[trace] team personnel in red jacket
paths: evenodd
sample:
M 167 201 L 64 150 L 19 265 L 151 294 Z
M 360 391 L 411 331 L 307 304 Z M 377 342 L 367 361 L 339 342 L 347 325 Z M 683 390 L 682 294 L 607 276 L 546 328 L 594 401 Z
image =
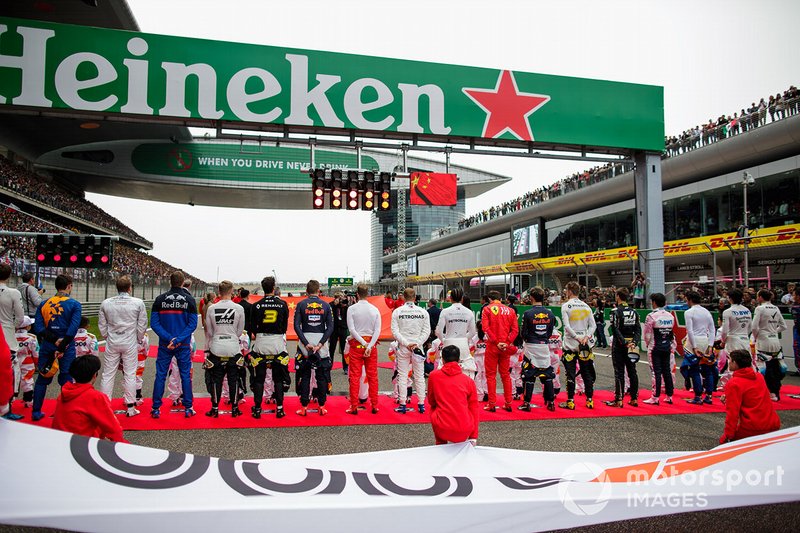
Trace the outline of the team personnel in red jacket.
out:
M 745 350 L 734 350 L 729 355 L 729 367 L 733 372 L 733 376 L 725 386 L 725 395 L 726 415 L 724 432 L 720 439 L 720 443 L 741 439 L 774 431 L 780 429 L 780 420 L 773 406 L 764 378 L 753 370 L 751 354 Z
M 10 411 L 10 400 L 13 395 L 13 372 L 11 362 L 11 354 L 10 349 L 5 339 L 4 335 L 0 335 L 0 416 L 4 415 Z
M 496 411 L 496 383 L 498 368 L 500 373 L 503 389 L 505 402 L 503 409 L 509 412 L 513 411 L 511 405 L 513 390 L 510 375 L 510 355 L 516 352 L 516 348 L 513 344 L 519 330 L 517 314 L 511 309 L 500 302 L 500 293 L 496 291 L 489 291 L 488 296 L 490 303 L 483 308 L 481 318 L 482 327 L 485 334 L 486 343 L 485 364 L 488 393 L 488 404 L 483 409 L 492 412 Z
M 52 428 L 88 437 L 94 437 L 119 442 L 127 442 L 123 437 L 123 432 L 120 424 L 113 412 L 108 398 L 105 394 L 94 389 L 94 384 L 101 366 L 99 358 L 93 355 L 88 355 L 76 358 L 71 364 L 70 373 L 75 382 L 68 382 L 63 385 L 61 393 L 58 398 L 52 424 Z
M 442 351 L 443 367 L 432 372 L 429 377 L 427 398 L 431 411 L 431 422 L 437 445 L 441 444 L 463 442 L 469 440 L 474 446 L 479 434 L 479 411 L 476 387 L 474 381 L 463 373 L 459 364 L 460 350 L 456 345 L 444 346 Z

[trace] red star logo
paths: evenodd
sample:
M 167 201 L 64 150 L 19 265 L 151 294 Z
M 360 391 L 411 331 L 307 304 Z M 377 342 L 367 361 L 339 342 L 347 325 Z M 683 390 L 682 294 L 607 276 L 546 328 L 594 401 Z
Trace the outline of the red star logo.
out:
M 534 141 L 528 117 L 550 100 L 550 96 L 544 95 L 519 92 L 515 79 L 511 71 L 506 70 L 501 72 L 494 90 L 475 88 L 464 88 L 463 92 L 488 114 L 483 128 L 482 137 L 487 138 L 496 138 L 507 132 L 521 140 Z

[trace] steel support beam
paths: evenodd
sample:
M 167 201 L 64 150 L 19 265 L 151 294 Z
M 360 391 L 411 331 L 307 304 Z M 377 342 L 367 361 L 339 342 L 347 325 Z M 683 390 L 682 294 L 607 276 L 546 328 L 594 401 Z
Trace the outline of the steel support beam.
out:
M 653 250 L 645 258 L 639 257 L 639 269 L 649 280 L 649 291 L 664 293 L 665 287 L 665 281 L 663 223 L 663 212 L 661 170 L 661 159 L 660 154 L 644 152 L 635 152 L 634 156 L 635 166 L 634 175 L 638 245 L 639 250 Z

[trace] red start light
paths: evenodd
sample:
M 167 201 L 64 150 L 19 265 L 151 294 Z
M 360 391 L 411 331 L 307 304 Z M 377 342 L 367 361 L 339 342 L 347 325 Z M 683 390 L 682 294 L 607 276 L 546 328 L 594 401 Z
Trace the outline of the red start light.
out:
M 356 198 L 358 194 L 358 191 L 356 190 L 350 190 L 348 194 L 351 199 Z
M 337 198 L 341 196 L 341 192 L 342 191 L 334 189 L 336 190 L 333 190 L 333 195 L 336 199 Z
M 108 256 L 104 255 L 102 257 L 101 255 L 100 261 L 103 263 L 107 263 L 109 260 Z
M 40 261 L 40 262 L 45 260 L 45 256 L 44 254 L 40 254 L 37 256 L 37 260 Z
M 355 200 L 350 200 L 349 204 L 351 208 L 353 208 L 357 207 L 357 201 Z
M 60 254 L 55 254 L 53 258 L 55 262 L 60 262 L 62 258 Z
M 323 199 L 319 197 L 318 197 L 314 199 L 314 204 L 319 207 L 320 205 L 321 207 L 323 203 Z
M 91 255 L 87 255 L 85 258 L 85 260 L 87 263 L 91 263 L 93 259 Z
M 73 255 L 70 256 L 70 261 L 73 262 L 73 263 L 78 261 L 78 256 L 73 254 Z

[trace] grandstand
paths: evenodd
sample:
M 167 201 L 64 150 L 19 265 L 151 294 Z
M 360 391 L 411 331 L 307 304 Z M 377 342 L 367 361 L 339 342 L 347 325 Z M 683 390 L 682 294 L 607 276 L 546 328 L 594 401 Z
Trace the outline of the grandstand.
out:
M 24 161 L 14 162 L 0 153 L 0 231 L 44 233 L 61 233 L 68 231 L 79 233 L 116 235 L 121 239 L 115 246 L 111 275 L 130 274 L 136 282 L 157 285 L 165 282 L 171 272 L 177 268 L 145 252 L 152 249 L 152 243 L 127 226 L 75 192 L 27 169 Z M 35 269 L 34 253 L 35 239 L 31 237 L 1 236 L 0 241 L 0 259 L 11 264 L 16 274 Z M 53 277 L 56 273 L 55 269 L 45 268 L 40 270 L 41 277 Z M 85 272 L 77 272 L 77 279 L 85 279 L 92 276 Z M 206 283 L 190 275 L 202 286 Z
M 685 130 L 682 134 L 665 138 L 664 159 L 674 157 L 691 151 L 756 129 L 777 121 L 796 115 L 800 110 L 800 91 L 793 84 L 785 91 L 767 99 L 761 98 L 759 104 L 753 103 L 750 107 L 742 108 L 741 115 L 737 112 L 730 116 L 721 116 L 716 121 L 709 119 L 708 123 Z M 574 174 L 499 205 L 484 210 L 462 219 L 455 225 L 442 227 L 437 230 L 439 237 L 489 221 L 607 180 L 633 170 L 635 166 L 629 162 L 601 165 Z M 393 253 L 397 249 L 391 248 L 387 253 Z
M 781 288 L 799 277 L 798 246 L 800 235 L 800 96 L 793 85 L 778 99 L 750 106 L 744 116 L 737 113 L 667 139 L 661 167 L 667 298 L 675 298 L 683 287 L 701 285 L 712 295 L 721 286 L 746 285 L 748 276 L 754 286 Z M 622 172 L 589 170 L 477 214 L 442 229 L 406 250 L 410 283 L 427 294 L 440 295 L 445 286 L 457 284 L 478 288 L 493 282 L 500 288 L 524 290 L 535 283 L 557 290 L 572 279 L 588 287 L 628 286 L 639 267 L 633 171 Z M 520 253 L 512 244 L 512 234 L 534 230 L 540 240 L 538 248 Z M 399 258 L 391 249 L 382 257 L 383 287 L 393 288 L 389 273 Z M 750 234 L 749 253 L 734 238 L 743 230 L 744 194 L 748 195 L 747 224 Z M 680 138 L 690 139 L 685 148 Z M 642 250 L 642 258 L 653 251 Z

